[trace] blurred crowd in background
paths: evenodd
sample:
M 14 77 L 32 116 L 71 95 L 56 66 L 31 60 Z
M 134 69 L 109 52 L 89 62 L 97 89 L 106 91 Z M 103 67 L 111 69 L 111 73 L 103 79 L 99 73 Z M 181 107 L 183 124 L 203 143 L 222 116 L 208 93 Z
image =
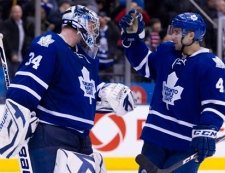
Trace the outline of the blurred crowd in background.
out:
M 100 23 L 100 30 L 98 38 L 99 48 L 97 55 L 100 61 L 99 72 L 104 82 L 124 82 L 124 73 L 125 59 L 121 43 L 119 21 L 126 13 L 126 0 L 42 0 L 41 5 L 41 33 L 48 31 L 59 33 L 61 29 L 61 16 L 64 11 L 71 6 L 79 4 L 86 6 L 94 11 L 99 15 Z M 35 0 L 0 0 L 0 31 L 4 36 L 3 42 L 10 74 L 10 79 L 14 76 L 16 71 L 32 40 L 35 36 Z M 167 28 L 173 17 L 180 13 L 187 12 L 193 12 L 200 13 L 199 9 L 196 8 L 190 0 L 132 0 L 129 9 L 134 9 L 141 13 L 142 13 L 146 26 L 145 41 L 150 50 L 154 51 L 161 42 L 169 40 L 170 38 L 167 34 Z M 217 23 L 218 17 L 225 16 L 225 0 L 193 0 L 207 15 L 212 21 L 209 20 L 204 15 L 207 26 L 207 31 L 203 41 L 201 44 L 217 55 L 217 29 L 212 22 Z M 136 74 L 135 70 L 131 70 L 131 80 L 134 82 L 155 82 L 148 79 L 145 79 Z

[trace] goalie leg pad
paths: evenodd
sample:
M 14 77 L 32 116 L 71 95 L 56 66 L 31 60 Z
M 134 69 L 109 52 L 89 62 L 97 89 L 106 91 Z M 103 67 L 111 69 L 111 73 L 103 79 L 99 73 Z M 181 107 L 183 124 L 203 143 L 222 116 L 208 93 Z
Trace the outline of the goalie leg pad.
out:
M 5 109 L 4 113 L 0 119 L 0 154 L 5 157 L 7 158 L 16 156 L 19 152 L 23 145 L 27 144 L 30 138 L 34 132 L 36 128 L 39 121 L 40 120 L 36 117 L 34 112 L 32 112 L 23 106 L 17 103 L 10 99 L 6 99 Z
M 98 153 L 94 153 L 90 155 L 81 154 L 76 152 L 69 151 L 64 149 L 58 149 L 57 153 L 56 162 L 54 170 L 54 173 L 84 173 L 82 172 L 89 173 L 106 173 L 106 169 L 104 164 L 102 156 Z

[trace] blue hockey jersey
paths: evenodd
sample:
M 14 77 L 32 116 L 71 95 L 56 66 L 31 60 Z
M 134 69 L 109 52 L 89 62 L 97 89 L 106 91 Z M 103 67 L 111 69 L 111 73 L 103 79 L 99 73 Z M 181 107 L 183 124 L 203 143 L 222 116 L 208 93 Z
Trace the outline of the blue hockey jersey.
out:
M 191 148 L 189 146 L 192 139 L 192 130 L 193 126 L 201 124 L 206 125 L 215 125 L 219 130 L 223 123 L 225 116 L 225 94 L 224 90 L 225 74 L 225 66 L 221 60 L 213 54 L 208 52 L 208 49 L 202 48 L 197 52 L 190 56 L 182 56 L 180 52 L 175 50 L 173 42 L 165 42 L 158 46 L 156 52 L 150 52 L 143 41 L 138 43 L 133 43 L 129 48 L 125 48 L 126 55 L 131 64 L 138 73 L 145 77 L 155 79 L 155 88 L 149 112 L 141 137 L 144 140 L 165 148 L 175 150 L 187 150 Z
M 96 106 L 97 91 L 104 85 L 101 81 L 98 75 L 98 60 L 90 58 L 78 44 L 77 51 L 74 52 L 66 43 L 60 35 L 50 32 L 48 32 L 34 39 L 29 50 L 11 83 L 7 92 L 6 97 L 11 99 L 33 111 L 35 111 L 40 120 L 40 122 L 59 126 L 70 129 L 84 137 L 88 134 L 94 123 L 94 118 Z

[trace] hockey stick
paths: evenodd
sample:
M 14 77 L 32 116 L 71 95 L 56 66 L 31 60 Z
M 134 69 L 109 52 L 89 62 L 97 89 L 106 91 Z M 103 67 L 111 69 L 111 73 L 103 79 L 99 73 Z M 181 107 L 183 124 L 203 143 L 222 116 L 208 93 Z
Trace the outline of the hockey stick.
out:
M 135 161 L 136 159 L 136 161 L 140 166 L 141 167 L 145 169 L 147 171 L 151 173 L 169 173 L 175 170 L 183 165 L 196 158 L 197 154 L 197 150 L 195 153 L 180 161 L 179 161 L 173 165 L 168 168 L 164 169 L 160 169 L 156 166 L 146 157 L 142 154 L 137 155 Z M 224 140 L 225 139 L 225 135 L 222 136 L 216 139 L 216 143 L 218 143 Z
M 32 166 L 31 168 L 31 163 L 28 150 L 28 146 L 26 145 L 22 147 L 19 153 L 19 157 L 20 171 L 22 173 L 33 173 Z M 10 84 L 10 80 L 8 72 L 8 68 L 5 54 L 3 44 L 2 38 L 3 40 L 3 36 L 0 32 L 0 56 L 3 69 L 6 85 L 7 90 Z
M 1 58 L 0 56 L 2 65 L 4 75 L 6 84 L 6 88 L 8 89 L 9 84 L 10 86 L 10 81 L 8 71 L 7 63 L 4 50 L 3 45 L 2 38 L 3 40 L 3 36 L 0 32 L 0 54 Z

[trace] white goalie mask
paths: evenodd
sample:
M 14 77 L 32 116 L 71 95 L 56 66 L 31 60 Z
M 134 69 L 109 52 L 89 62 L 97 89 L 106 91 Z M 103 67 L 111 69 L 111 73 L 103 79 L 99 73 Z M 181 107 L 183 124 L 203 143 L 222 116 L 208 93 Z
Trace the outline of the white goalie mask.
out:
M 86 7 L 80 5 L 76 5 L 71 7 L 65 11 L 62 17 L 62 26 L 68 25 L 77 30 L 80 35 L 81 33 L 82 38 L 85 43 L 86 47 L 83 46 L 85 45 L 81 45 L 87 50 L 85 50 L 92 58 L 94 57 L 98 49 L 98 45 L 96 43 L 96 39 L 99 33 L 99 27 L 100 25 L 98 16 L 95 12 L 91 10 Z M 90 55 L 90 53 L 91 51 L 94 55 Z

